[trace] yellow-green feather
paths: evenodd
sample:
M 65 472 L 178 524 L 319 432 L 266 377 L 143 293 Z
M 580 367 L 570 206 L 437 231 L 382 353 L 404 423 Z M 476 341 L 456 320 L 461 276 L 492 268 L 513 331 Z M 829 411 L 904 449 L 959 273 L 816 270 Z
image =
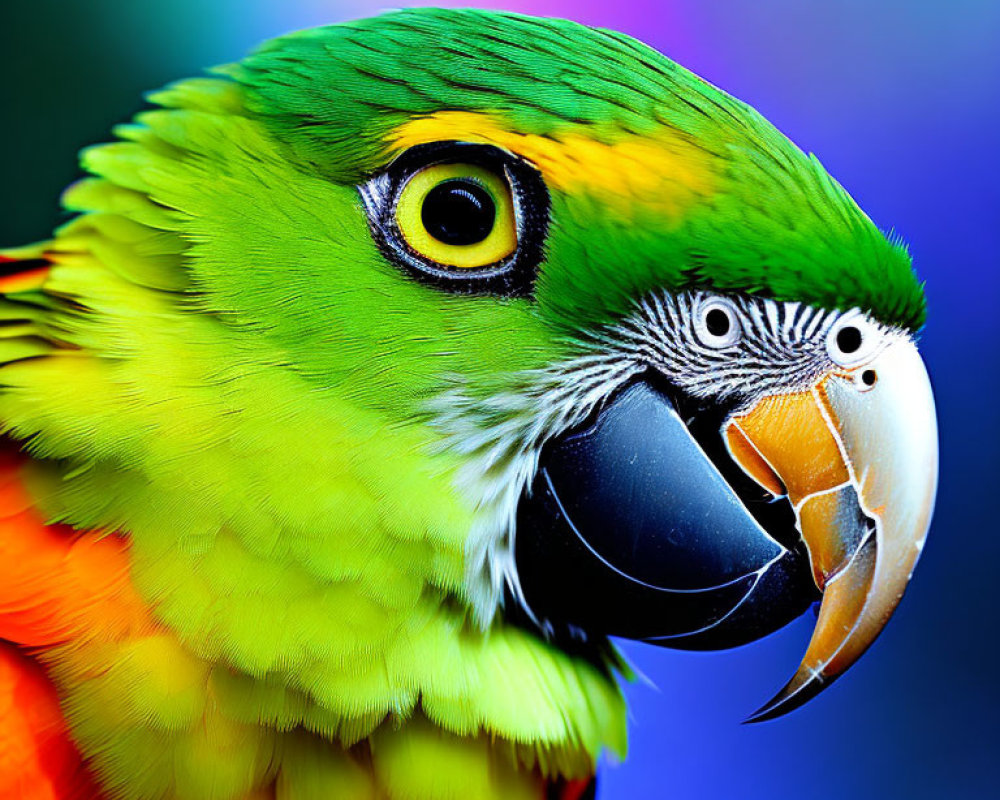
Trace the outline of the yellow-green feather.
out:
M 420 342 L 418 328 L 469 325 L 499 313 L 482 303 L 469 320 L 413 317 L 395 337 L 364 328 L 375 311 L 333 299 L 345 286 L 321 286 L 330 330 L 304 330 L 302 345 L 340 349 L 309 368 L 269 326 L 219 302 L 197 266 L 224 257 L 219 246 L 243 236 L 244 258 L 224 264 L 236 285 L 256 264 L 254 233 L 219 230 L 238 213 L 314 244 L 286 254 L 308 262 L 337 234 L 359 235 L 360 219 L 338 219 L 346 189 L 286 173 L 279 146 L 239 107 L 239 88 L 221 79 L 178 84 L 159 98 L 185 107 L 148 113 L 120 133 L 131 140 L 88 150 L 83 162 L 94 175 L 66 193 L 66 206 L 82 213 L 39 250 L 54 262 L 36 305 L 1 307 L 23 325 L 8 328 L 0 420 L 36 458 L 27 475 L 35 500 L 50 518 L 79 527 L 122 530 L 131 540 L 132 579 L 166 633 L 150 640 L 89 644 L 48 654 L 78 742 L 117 797 L 234 798 L 277 778 L 287 797 L 367 795 L 374 787 L 392 798 L 458 797 L 456 786 L 481 786 L 481 797 L 507 797 L 532 774 L 580 776 L 591 771 L 601 748 L 624 751 L 624 705 L 609 668 L 563 653 L 527 631 L 498 622 L 484 632 L 471 619 L 465 576 L 465 540 L 475 509 L 453 488 L 457 457 L 438 451 L 436 435 L 415 413 L 422 399 L 445 385 L 457 359 L 441 353 L 435 370 L 406 370 L 440 345 Z M 356 270 L 349 300 L 366 291 L 385 314 L 398 313 L 379 288 L 397 276 L 369 276 L 369 264 L 328 256 L 327 271 Z M 511 373 L 541 361 L 546 347 L 533 345 L 503 356 Z M 409 339 L 422 352 L 393 368 L 391 350 Z M 302 290 L 290 273 L 284 285 L 260 286 L 261 293 Z M 371 739 L 381 744 L 361 759 L 350 750 Z M 329 219 L 313 224 L 325 203 Z M 360 339 L 342 333 L 354 324 Z
M 435 426 L 430 403 L 459 389 L 470 402 L 516 394 L 527 374 L 558 367 L 601 325 L 612 323 L 646 292 L 705 286 L 841 308 L 860 306 L 888 323 L 919 328 L 925 303 L 902 246 L 885 238 L 826 173 L 747 107 L 627 37 L 568 23 L 481 12 L 423 9 L 282 38 L 216 76 L 180 82 L 150 97 L 158 107 L 115 129 L 119 140 L 84 152 L 89 178 L 68 190 L 64 205 L 79 214 L 50 241 L 6 255 L 52 263 L 42 285 L 13 285 L 0 303 L 0 425 L 34 457 L 25 474 L 34 501 L 53 520 L 128 536 L 132 580 L 160 628 L 148 638 L 80 642 L 46 653 L 77 741 L 114 797 L 230 800 L 274 783 L 278 797 L 528 797 L 541 776 L 580 776 L 591 772 L 602 749 L 624 752 L 625 719 L 613 655 L 575 656 L 504 620 L 478 582 L 469 531 L 495 510 L 457 480 L 469 458 Z M 411 280 L 373 242 L 357 189 L 400 149 L 427 136 L 468 139 L 520 151 L 549 183 L 552 220 L 532 299 L 454 295 Z

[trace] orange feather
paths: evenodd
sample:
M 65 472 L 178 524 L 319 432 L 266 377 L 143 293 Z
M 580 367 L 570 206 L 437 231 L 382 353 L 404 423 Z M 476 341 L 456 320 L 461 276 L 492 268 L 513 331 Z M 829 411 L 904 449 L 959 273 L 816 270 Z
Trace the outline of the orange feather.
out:
M 120 537 L 93 532 L 80 533 L 67 526 L 47 524 L 33 507 L 21 481 L 19 469 L 24 457 L 8 449 L 0 452 L 0 638 L 33 647 L 50 646 L 83 637 L 119 638 L 151 631 L 154 626 L 145 605 L 135 592 L 129 580 L 128 543 Z
M 47 525 L 32 504 L 19 474 L 25 458 L 11 446 L 0 445 L 0 800 L 87 800 L 101 797 L 68 734 L 55 689 L 42 667 L 23 647 L 42 657 L 48 647 L 95 638 L 110 639 L 143 635 L 156 629 L 146 608 L 129 581 L 128 543 L 121 538 L 96 532 L 79 532 L 63 525 Z
M 89 800 L 101 797 L 67 733 L 55 690 L 40 666 L 11 644 L 0 642 L 0 800 Z

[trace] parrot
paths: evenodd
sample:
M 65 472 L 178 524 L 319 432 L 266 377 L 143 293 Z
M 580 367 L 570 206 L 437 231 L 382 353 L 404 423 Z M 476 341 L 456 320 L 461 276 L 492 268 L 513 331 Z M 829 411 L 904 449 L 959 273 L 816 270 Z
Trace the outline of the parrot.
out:
M 600 759 L 626 756 L 627 711 L 621 684 L 636 676 L 613 636 L 679 649 L 717 650 L 751 643 L 813 609 L 816 627 L 794 676 L 752 719 L 774 719 L 813 698 L 866 652 L 898 605 L 924 544 L 936 491 L 938 455 L 933 391 L 917 346 L 927 299 L 902 240 L 878 228 L 825 169 L 751 108 L 632 37 L 571 22 L 490 11 L 418 8 L 282 35 L 237 61 L 149 94 L 149 106 L 80 156 L 84 176 L 61 199 L 71 217 L 45 242 L 0 251 L 0 790 L 2 800 L 398 800 L 593 799 Z

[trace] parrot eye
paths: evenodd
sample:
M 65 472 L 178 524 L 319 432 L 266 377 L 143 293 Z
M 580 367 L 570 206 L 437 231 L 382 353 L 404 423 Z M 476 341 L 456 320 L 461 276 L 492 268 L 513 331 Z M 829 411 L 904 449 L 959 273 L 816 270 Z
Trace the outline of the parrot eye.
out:
M 831 359 L 840 366 L 845 367 L 856 366 L 870 359 L 883 338 L 879 329 L 874 325 L 859 311 L 853 310 L 841 316 L 829 331 L 826 340 L 827 351 Z
M 539 173 L 516 156 L 494 147 L 454 142 L 421 144 L 401 154 L 384 172 L 360 187 L 375 239 L 385 255 L 417 277 L 453 291 L 510 295 L 528 295 L 541 257 L 548 216 L 548 195 Z
M 395 221 L 406 244 L 416 253 L 446 268 L 461 269 L 477 269 L 500 262 L 514 252 L 517 246 L 517 229 L 512 189 L 503 176 L 473 164 L 433 164 L 413 174 L 402 187 L 396 202 Z
M 728 299 L 720 297 L 711 297 L 702 302 L 696 311 L 695 322 L 695 334 L 702 344 L 715 349 L 719 349 L 733 346 L 739 341 L 742 335 L 742 329 L 735 305 Z

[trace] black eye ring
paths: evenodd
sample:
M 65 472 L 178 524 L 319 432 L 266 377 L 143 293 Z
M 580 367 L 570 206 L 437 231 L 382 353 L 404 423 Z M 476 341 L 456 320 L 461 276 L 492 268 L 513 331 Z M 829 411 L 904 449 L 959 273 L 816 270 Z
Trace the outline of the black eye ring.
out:
M 538 265 L 544 257 L 544 245 L 548 227 L 550 199 L 542 177 L 534 167 L 510 152 L 487 145 L 450 141 L 417 145 L 400 154 L 386 169 L 359 187 L 374 240 L 387 258 L 416 279 L 447 291 L 468 294 L 486 294 L 510 297 L 526 297 L 531 295 Z M 455 163 L 476 165 L 492 171 L 509 185 L 513 199 L 517 232 L 517 246 L 509 255 L 495 262 L 480 267 L 455 269 L 431 260 L 410 246 L 401 232 L 396 219 L 396 206 L 402 190 L 411 176 L 430 166 Z

